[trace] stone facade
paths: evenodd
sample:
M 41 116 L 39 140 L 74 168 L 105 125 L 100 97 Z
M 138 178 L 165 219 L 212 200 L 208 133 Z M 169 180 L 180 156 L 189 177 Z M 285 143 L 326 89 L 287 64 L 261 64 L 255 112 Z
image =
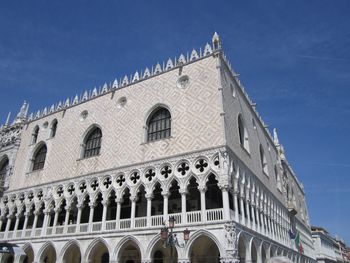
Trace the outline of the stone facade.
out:
M 22 247 L 30 262 L 169 262 L 174 258 L 178 262 L 260 262 L 277 255 L 287 256 L 295 262 L 314 262 L 313 247 L 304 190 L 288 164 L 276 132 L 271 136 L 222 51 L 219 37 L 215 33 L 211 45 L 207 44 L 202 51 L 192 51 L 188 56 L 181 55 L 176 61 L 168 60 L 162 67 L 159 63 L 153 68 L 93 90 L 27 117 L 27 106 L 21 110 L 22 114 L 17 124 L 20 128 L 15 155 L 10 162 L 14 174 L 8 177 L 9 184 L 0 203 L 1 214 L 0 238 Z M 147 136 L 150 116 L 159 108 L 165 108 L 171 115 L 171 136 L 160 140 L 148 141 Z M 171 250 L 164 247 L 159 235 L 160 228 L 173 216 L 176 220 L 177 245 Z M 96 127 L 102 131 L 101 148 L 97 156 L 84 158 L 85 139 Z M 36 154 L 45 144 L 47 150 L 43 169 L 32 169 Z M 185 242 L 180 235 L 185 228 L 191 231 L 189 240 Z M 17 256 L 14 261 L 21 262 L 25 257 Z M 296 232 L 300 239 L 300 243 L 294 242 Z M 6 153 L 0 152 L 1 159 Z

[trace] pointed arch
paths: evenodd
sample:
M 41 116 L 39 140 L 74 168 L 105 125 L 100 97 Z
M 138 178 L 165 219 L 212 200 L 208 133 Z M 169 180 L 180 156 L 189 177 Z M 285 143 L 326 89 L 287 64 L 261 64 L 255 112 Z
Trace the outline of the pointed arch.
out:
M 190 254 L 192 247 L 196 240 L 202 236 L 204 236 L 210 239 L 214 242 L 219 251 L 220 255 L 225 255 L 225 246 L 222 244 L 221 243 L 214 234 L 206 230 L 202 229 L 195 231 L 191 236 L 186 246 L 184 251 L 185 255 L 186 258 L 190 258 L 191 256 Z
M 29 263 L 33 263 L 34 261 L 35 256 L 33 248 L 31 244 L 29 243 L 25 243 L 22 247 L 22 249 L 25 253 L 27 257 L 27 261 L 25 262 Z
M 37 124 L 33 129 L 31 137 L 31 144 L 35 144 L 37 142 L 39 133 L 39 127 Z
M 50 138 L 53 138 L 57 135 L 56 134 L 58 123 L 57 119 L 56 118 L 51 122 L 50 129 Z
M 47 152 L 47 148 L 46 143 L 42 141 L 37 144 L 33 152 L 33 154 L 31 160 L 30 171 L 34 171 L 43 169 L 45 164 Z
M 49 241 L 47 241 L 39 250 L 37 254 L 37 257 L 35 261 L 42 262 L 44 262 L 44 259 L 49 256 L 50 256 L 50 260 L 46 262 L 52 263 L 56 262 L 57 252 L 56 252 L 57 250 L 53 242 Z M 50 255 L 46 255 L 49 254 L 50 252 Z
M 154 107 L 152 111 L 147 118 L 145 127 L 147 132 L 145 138 L 146 136 L 146 141 L 149 142 L 163 139 L 168 138 L 171 136 L 171 114 L 168 108 L 158 104 L 158 106 Z
M 140 253 L 140 259 L 144 259 L 144 254 L 145 256 L 143 245 L 142 247 L 142 243 L 134 236 L 129 235 L 125 236 L 118 242 L 118 243 L 113 252 L 112 256 L 111 261 L 121 262 L 122 261 L 118 261 L 123 251 L 123 250 L 128 244 L 133 243 Z
M 90 262 L 89 259 L 92 258 L 94 250 L 98 249 L 100 245 L 100 248 L 103 247 L 101 248 L 105 247 L 108 254 L 110 255 L 111 247 L 110 249 L 108 242 L 103 238 L 99 237 L 97 238 L 96 238 L 90 243 L 85 252 L 84 259 L 85 260 L 81 262 Z
M 8 171 L 9 171 L 9 159 L 7 155 L 5 155 L 0 158 L 0 187 L 4 185 Z
M 69 261 L 64 261 L 64 257 L 65 257 L 67 252 L 73 247 L 76 247 L 79 251 L 80 255 L 80 259 L 82 257 L 83 253 L 81 246 L 81 244 L 76 239 L 72 239 L 65 243 L 61 250 L 58 258 L 58 262 L 71 262 Z M 80 262 L 82 261 L 78 261 L 76 262 Z
M 86 131 L 84 135 L 83 136 L 83 140 L 81 146 L 82 146 L 81 151 L 81 158 L 87 158 L 99 155 L 100 153 L 102 142 L 102 130 L 100 126 L 96 124 L 92 124 Z
M 249 143 L 249 138 L 248 131 L 247 129 L 241 113 L 238 116 L 238 126 L 239 140 L 241 145 L 248 153 L 250 152 Z

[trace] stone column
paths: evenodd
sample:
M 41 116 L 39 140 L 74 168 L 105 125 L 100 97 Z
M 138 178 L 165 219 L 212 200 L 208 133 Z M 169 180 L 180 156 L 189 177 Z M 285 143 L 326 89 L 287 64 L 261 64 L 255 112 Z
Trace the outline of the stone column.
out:
M 83 206 L 82 204 L 77 204 L 78 213 L 77 214 L 77 218 L 76 229 L 76 233 L 79 233 L 80 231 L 81 216 L 82 212 Z
M 118 229 L 120 228 L 120 224 L 121 208 L 121 204 L 123 200 L 122 198 L 116 198 L 117 207 L 116 220 L 116 228 Z
M 243 225 L 245 225 L 245 221 L 246 217 L 245 212 L 243 199 L 244 197 L 242 193 L 240 193 L 240 199 L 241 215 L 241 222 L 239 222 Z
M 54 217 L 53 230 L 53 234 L 57 233 L 56 232 L 56 228 L 59 214 L 61 211 L 61 210 L 59 207 L 54 209 L 55 213 Z
M 186 204 L 186 199 L 187 189 L 183 189 L 180 191 L 181 197 L 181 214 L 182 224 L 186 224 L 187 222 L 186 209 L 187 211 Z
M 33 236 L 31 237 L 35 236 L 35 232 L 37 224 L 38 216 L 40 212 L 41 211 L 35 210 L 34 213 L 34 219 L 33 223 L 31 236 Z
M 14 228 L 14 234 L 16 232 L 18 228 L 19 222 L 21 215 L 21 213 L 17 213 L 16 216 L 16 220 Z
M 151 225 L 151 215 L 152 205 L 152 201 L 153 195 L 151 194 L 146 194 L 146 196 L 145 196 L 147 200 L 147 226 L 150 227 Z
M 238 191 L 235 190 L 234 193 L 234 203 L 235 221 L 238 222 L 239 222 L 239 218 L 238 205 L 239 207 L 238 202 L 238 193 L 239 195 Z
M 250 212 L 250 201 L 247 197 L 246 200 L 246 204 L 247 220 L 247 227 L 250 228 L 251 228 Z
M 167 221 L 168 219 L 168 202 L 169 192 L 162 191 L 163 201 L 163 221 Z
M 252 201 L 251 206 L 252 220 L 253 218 L 252 224 L 253 222 L 252 226 L 252 229 L 256 231 L 256 225 L 257 225 L 255 213 L 255 202 L 253 202 Z
M 25 237 L 25 232 L 27 228 L 28 221 L 30 213 L 31 212 L 25 212 L 24 215 L 25 217 L 23 227 L 22 237 Z
M 108 200 L 103 200 L 102 203 L 103 207 L 102 222 L 102 230 L 106 230 L 106 220 L 107 214 L 108 204 L 109 204 Z
M 228 189 L 228 185 L 221 187 L 222 196 L 223 204 L 223 219 L 225 220 L 229 220 L 230 218 L 230 213 L 229 200 Z
M 200 187 L 199 188 L 200 193 L 201 209 L 201 218 L 202 222 L 206 222 L 207 221 L 206 210 L 206 200 L 205 195 L 207 188 L 206 186 L 202 186 Z
M 47 230 L 46 232 L 49 223 L 50 217 L 50 210 L 45 210 L 44 213 L 44 220 L 41 234 L 42 236 L 46 236 L 46 234 Z
M 5 230 L 5 235 L 7 238 L 7 235 L 9 231 L 13 215 L 12 214 L 8 214 L 10 215 L 7 215 L 7 222 Z
M 131 228 L 135 228 L 135 220 L 136 206 L 137 196 L 130 196 L 131 206 Z
M 93 219 L 94 215 L 94 208 L 96 204 L 94 202 L 90 202 L 89 207 L 90 205 L 89 221 L 88 231 L 91 232 L 92 232 Z
M 69 221 L 70 212 L 71 208 L 69 205 L 66 205 L 65 208 L 66 212 L 65 216 L 64 229 L 64 233 L 67 233 L 68 229 Z

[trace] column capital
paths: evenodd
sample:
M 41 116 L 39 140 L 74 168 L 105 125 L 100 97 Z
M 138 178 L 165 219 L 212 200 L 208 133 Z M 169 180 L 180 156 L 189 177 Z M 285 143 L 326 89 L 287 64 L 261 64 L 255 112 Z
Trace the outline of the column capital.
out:
M 152 200 L 154 196 L 153 197 L 153 193 L 147 194 L 149 193 L 145 194 L 146 199 L 149 200 L 149 199 Z
M 131 195 L 129 198 L 131 202 L 136 202 L 138 200 L 138 196 L 136 195 Z
M 169 191 L 165 190 L 167 191 L 162 191 L 161 193 L 163 197 L 169 197 L 170 195 Z
M 181 195 L 185 195 L 189 193 L 188 192 L 187 188 L 183 188 L 179 190 L 179 192 Z
M 101 205 L 102 203 L 102 205 L 107 207 L 109 204 L 109 200 L 102 200 Z
M 198 190 L 202 193 L 204 192 L 204 194 L 207 190 L 207 189 L 206 185 L 202 186 L 198 186 Z

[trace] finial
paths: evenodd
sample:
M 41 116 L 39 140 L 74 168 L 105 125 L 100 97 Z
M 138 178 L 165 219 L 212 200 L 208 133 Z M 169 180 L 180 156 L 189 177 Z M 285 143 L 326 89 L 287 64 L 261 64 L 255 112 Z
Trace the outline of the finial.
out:
M 279 145 L 279 141 L 277 131 L 275 127 L 273 130 L 273 137 L 274 143 L 277 147 Z
M 17 123 L 21 122 L 22 120 L 26 119 L 28 110 L 28 105 L 26 101 L 24 101 L 21 107 L 19 112 L 18 113 L 14 122 Z
M 217 32 L 215 32 L 212 38 L 213 49 L 215 50 L 220 49 L 221 49 L 221 41 L 219 35 L 218 36 Z
M 5 126 L 8 126 L 9 124 L 11 113 L 12 112 L 9 112 L 5 123 Z

